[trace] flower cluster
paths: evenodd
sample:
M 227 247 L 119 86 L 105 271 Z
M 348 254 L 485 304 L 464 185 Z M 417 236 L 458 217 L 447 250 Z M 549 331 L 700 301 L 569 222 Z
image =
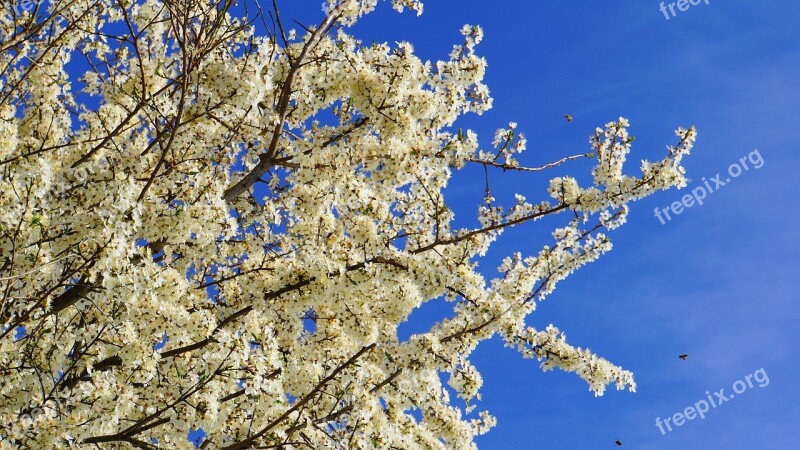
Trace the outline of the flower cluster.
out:
M 483 78 L 487 62 L 475 52 L 484 32 L 478 26 L 464 26 L 460 43 L 442 61 L 423 61 L 408 42 L 364 44 L 346 28 L 374 9 L 378 0 L 326 0 L 321 23 L 292 33 L 275 14 L 276 26 L 268 36 L 258 35 L 247 18 L 234 16 L 230 2 L 147 0 L 73 0 L 42 11 L 41 26 L 30 26 L 25 16 L 0 20 L 0 220 L 0 448 L 192 448 L 186 432 L 202 428 L 211 448 L 235 449 L 310 445 L 316 448 L 474 448 L 474 438 L 494 426 L 492 414 L 478 410 L 482 377 L 469 358 L 479 343 L 496 335 L 543 366 L 577 373 L 599 395 L 610 383 L 633 388 L 631 374 L 582 349 L 569 346 L 555 327 L 540 332 L 524 326 L 526 319 L 563 278 L 612 249 L 605 231 L 623 225 L 631 201 L 686 182 L 680 161 L 693 145 L 695 129 L 678 130 L 679 141 L 661 161 L 642 162 L 640 176 L 623 171 L 632 143 L 625 118 L 609 123 L 591 137 L 592 154 L 569 156 L 541 167 L 526 167 L 518 160 L 527 143 L 513 122 L 495 134 L 493 151 L 481 151 L 477 133 L 455 127 L 460 115 L 485 112 L 493 104 Z M 525 192 L 508 208 L 498 206 L 487 185 L 476 228 L 456 228 L 444 192 L 455 171 L 475 163 L 499 174 L 512 170 L 535 174 L 578 157 L 597 159 L 590 177 L 554 177 L 547 192 Z M 478 263 L 502 231 L 562 213 L 565 221 L 540 248 L 508 256 L 493 279 L 478 271 Z M 451 301 L 453 314 L 424 332 L 400 341 L 397 327 L 425 302 Z M 88 73 L 72 74 L 67 65 L 77 57 L 91 61 Z M 392 0 L 394 9 L 423 11 L 418 0 Z

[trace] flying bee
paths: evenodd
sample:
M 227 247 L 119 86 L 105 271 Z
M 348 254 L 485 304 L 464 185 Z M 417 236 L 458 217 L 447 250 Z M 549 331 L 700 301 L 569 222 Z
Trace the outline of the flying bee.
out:
M 566 122 L 572 122 L 572 116 L 569 114 L 564 114 L 564 118 L 568 121 Z
M 680 354 L 679 357 L 682 360 L 686 360 L 688 356 L 687 354 Z

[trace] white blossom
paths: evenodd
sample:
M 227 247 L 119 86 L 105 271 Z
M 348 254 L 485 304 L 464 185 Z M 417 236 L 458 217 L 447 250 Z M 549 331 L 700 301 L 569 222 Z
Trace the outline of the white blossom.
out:
M 576 374 L 599 396 L 609 384 L 634 389 L 633 375 L 584 349 L 571 347 L 557 328 L 535 331 L 524 323 L 561 280 L 612 248 L 606 232 L 624 225 L 630 202 L 687 182 L 681 160 L 693 148 L 695 128 L 677 130 L 678 140 L 660 161 L 641 161 L 640 174 L 632 175 L 625 163 L 633 148 L 627 119 L 619 118 L 594 131 L 586 155 L 553 156 L 554 163 L 528 168 L 522 161 L 527 142 L 514 121 L 497 131 L 487 152 L 473 130 L 459 128 L 459 116 L 486 112 L 493 102 L 483 79 L 487 62 L 476 53 L 484 31 L 477 25 L 464 25 L 459 42 L 441 61 L 422 61 L 411 43 L 365 43 L 347 28 L 377 7 L 377 0 L 326 0 L 323 21 L 307 29 L 276 28 L 272 36 L 261 36 L 225 2 L 75 0 L 41 12 L 48 26 L 27 27 L 25 16 L 0 22 L 0 166 L 0 448 L 120 448 L 127 445 L 193 449 L 187 431 L 202 428 L 213 448 L 273 447 L 307 439 L 320 448 L 475 449 L 474 438 L 496 425 L 493 415 L 480 409 L 482 376 L 470 358 L 477 344 L 496 335 L 547 370 L 557 367 Z M 446 189 L 458 170 L 480 164 L 495 178 L 512 169 L 531 177 L 576 158 L 593 158 L 592 172 L 552 177 L 546 192 L 529 189 L 508 200 L 486 188 L 473 228 L 457 228 Z M 520 242 L 519 250 L 503 260 L 497 276 L 489 279 L 478 263 L 505 228 L 528 226 L 547 216 L 563 218 L 545 243 Z M 403 342 L 397 327 L 424 303 L 449 300 L 453 315 Z M 392 0 L 393 9 L 423 12 L 418 0 Z M 88 73 L 71 73 L 69 62 L 87 57 L 93 64 Z M 450 398 L 445 382 L 460 399 Z

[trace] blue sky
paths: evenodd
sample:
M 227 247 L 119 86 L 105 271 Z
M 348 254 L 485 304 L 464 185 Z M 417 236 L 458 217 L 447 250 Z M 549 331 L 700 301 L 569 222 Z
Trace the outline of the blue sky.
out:
M 639 158 L 660 159 L 677 126 L 697 125 L 700 138 L 686 163 L 692 188 L 726 168 L 757 148 L 765 165 L 748 171 L 662 226 L 652 211 L 678 201 L 689 190 L 664 192 L 633 205 L 628 224 L 612 234 L 615 249 L 596 263 L 577 272 L 540 306 L 529 322 L 541 328 L 552 322 L 566 332 L 571 344 L 585 346 L 636 373 L 638 393 L 612 391 L 596 399 L 576 376 L 559 372 L 541 373 L 536 364 L 494 341 L 481 345 L 474 357 L 485 378 L 482 406 L 497 414 L 498 426 L 478 442 L 482 449 L 613 449 L 617 438 L 629 449 L 727 448 L 796 448 L 800 435 L 797 341 L 800 336 L 796 258 L 798 237 L 797 222 L 798 113 L 800 109 L 800 33 L 797 26 L 800 3 L 783 0 L 764 2 L 733 0 L 704 2 L 667 20 L 655 0 L 627 1 L 490 2 L 466 0 L 427 2 L 423 16 L 397 15 L 385 4 L 352 31 L 367 42 L 409 40 L 424 59 L 444 58 L 460 37 L 457 30 L 465 23 L 483 25 L 487 36 L 478 51 L 490 62 L 486 79 L 494 98 L 494 109 L 481 117 L 467 117 L 459 125 L 477 130 L 488 147 L 494 129 L 514 120 L 528 137 L 529 149 L 522 161 L 534 165 L 588 149 L 587 138 L 594 128 L 621 115 L 630 119 L 635 140 L 631 169 L 637 170 Z M 770 384 L 751 389 L 663 436 L 655 424 L 656 417 L 667 418 L 724 387 L 728 396 L 734 382 L 763 367 Z M 510 231 L 500 239 L 480 267 L 490 276 L 502 257 L 514 251 L 533 254 L 558 220 Z M 467 172 L 456 177 L 448 192 L 462 224 L 471 224 L 484 187 Z M 544 194 L 545 177 L 493 175 L 493 189 L 497 199 L 510 199 L 515 191 L 534 199 Z M 284 2 L 284 15 L 309 23 L 319 19 L 318 1 Z M 443 309 L 433 304 L 414 317 L 419 324 L 432 321 Z M 589 167 L 576 162 L 549 175 L 586 172 Z M 563 119 L 564 112 L 574 116 L 571 124 Z

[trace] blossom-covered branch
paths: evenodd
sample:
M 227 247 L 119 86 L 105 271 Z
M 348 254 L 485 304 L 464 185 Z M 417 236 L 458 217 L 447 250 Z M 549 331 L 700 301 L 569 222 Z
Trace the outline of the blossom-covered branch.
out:
M 568 345 L 555 326 L 539 332 L 524 322 L 563 279 L 611 249 L 608 232 L 624 224 L 631 203 L 657 191 L 686 185 L 681 161 L 695 143 L 695 128 L 677 129 L 677 143 L 658 161 L 642 161 L 638 175 L 624 165 L 632 147 L 628 121 L 620 117 L 593 131 L 586 152 L 541 151 L 550 163 L 522 164 L 527 142 L 514 123 L 497 131 L 487 151 L 474 131 L 457 127 L 460 116 L 488 111 L 493 103 L 483 79 L 487 62 L 475 52 L 484 34 L 480 26 L 466 25 L 449 55 L 433 62 L 420 59 L 409 42 L 365 44 L 348 28 L 378 7 L 378 0 L 326 0 L 316 25 L 289 29 L 274 1 L 271 21 L 256 2 L 240 6 L 229 0 L 56 0 L 23 14 L 0 14 L 0 420 L 0 445 L 15 448 L 192 448 L 186 432 L 203 429 L 207 448 L 475 448 L 474 439 L 495 425 L 490 412 L 476 412 L 483 378 L 470 359 L 476 345 L 496 335 L 547 369 L 558 367 L 580 376 L 598 396 L 610 385 L 634 388 L 631 373 L 585 350 Z M 545 216 L 561 221 L 548 242 L 526 244 L 504 261 L 494 279 L 477 269 L 496 237 L 511 227 L 539 226 Z M 457 229 L 445 189 L 459 170 L 477 164 L 486 167 L 486 188 L 472 226 Z M 577 159 L 595 161 L 591 173 L 552 177 L 547 192 L 520 192 L 506 208 L 492 196 L 490 180 L 512 171 L 543 178 L 553 167 L 567 168 Z M 426 302 L 451 303 L 448 318 L 404 341 L 397 327 Z M 393 9 L 423 12 L 418 0 L 391 0 Z M 466 406 L 452 400 L 441 374 Z M 78 59 L 85 63 L 79 74 L 70 62 Z

